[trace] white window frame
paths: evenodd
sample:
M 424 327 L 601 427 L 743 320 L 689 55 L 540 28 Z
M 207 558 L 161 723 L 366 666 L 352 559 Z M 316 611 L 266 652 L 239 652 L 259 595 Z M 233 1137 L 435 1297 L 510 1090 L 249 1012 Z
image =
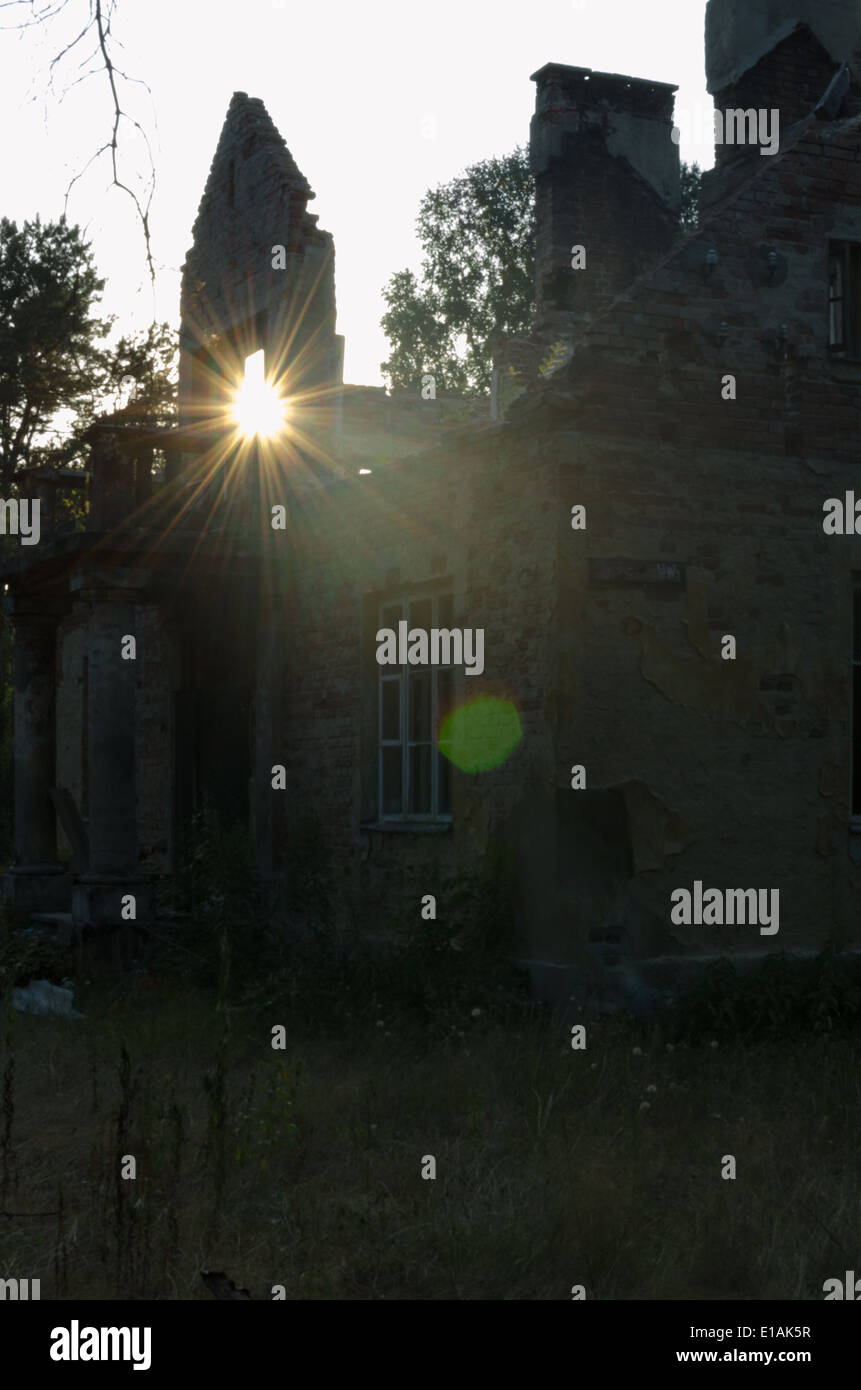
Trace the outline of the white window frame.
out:
M 439 810 L 440 782 L 439 772 L 441 756 L 437 739 L 439 720 L 439 672 L 456 670 L 452 663 L 424 667 L 398 666 L 380 666 L 377 691 L 378 719 L 378 816 L 379 822 L 425 824 L 452 823 L 452 812 Z M 409 740 L 409 674 L 426 669 L 430 677 L 431 781 L 430 811 L 410 813 L 410 750 L 423 744 L 425 740 Z M 439 604 L 442 599 L 454 600 L 450 589 L 413 592 L 379 600 L 377 631 L 384 626 L 383 612 L 400 603 L 405 620 L 409 621 L 409 604 L 428 600 L 431 605 L 431 627 L 450 626 L 439 621 Z M 401 774 L 401 812 L 384 812 L 383 767 L 383 749 L 398 746 L 402 749 Z M 383 687 L 386 682 L 399 684 L 399 739 L 384 739 L 383 734 Z

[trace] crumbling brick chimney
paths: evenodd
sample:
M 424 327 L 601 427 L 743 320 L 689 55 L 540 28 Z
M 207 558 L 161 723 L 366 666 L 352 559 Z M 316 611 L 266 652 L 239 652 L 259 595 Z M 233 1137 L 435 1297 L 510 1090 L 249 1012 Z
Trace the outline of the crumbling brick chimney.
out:
M 530 156 L 536 184 L 536 334 L 566 339 L 595 317 L 640 274 L 669 249 L 677 233 L 680 189 L 678 145 L 672 141 L 674 85 L 549 63 L 532 75 L 537 84 L 536 111 L 531 123 Z M 585 269 L 572 269 L 573 246 L 585 247 Z
M 861 76 L 861 3 L 857 0 L 760 0 L 708 0 L 705 24 L 707 90 L 714 96 L 715 111 L 779 111 L 779 126 L 783 132 L 808 115 L 818 103 L 843 62 L 852 66 L 857 81 Z M 718 168 L 747 152 L 735 144 L 716 141 L 715 163 Z M 726 117 L 718 128 L 724 130 Z

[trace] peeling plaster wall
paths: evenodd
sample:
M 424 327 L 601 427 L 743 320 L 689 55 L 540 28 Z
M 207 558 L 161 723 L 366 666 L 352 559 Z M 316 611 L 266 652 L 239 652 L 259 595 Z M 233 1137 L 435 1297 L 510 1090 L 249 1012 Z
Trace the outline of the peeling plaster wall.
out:
M 797 24 L 806 23 L 833 59 L 835 64 L 851 60 L 854 53 L 861 51 L 861 11 L 855 0 L 754 0 L 709 0 L 705 21 L 707 85 L 709 93 L 717 93 L 732 84 L 793 31 Z
M 568 763 L 585 763 L 589 787 L 625 790 L 632 866 L 629 908 L 616 904 L 617 920 L 649 911 L 681 946 L 742 949 L 824 946 L 834 927 L 859 943 L 859 925 L 848 894 L 861 890 L 861 875 L 849 857 L 848 784 L 849 637 L 852 576 L 861 561 L 857 539 L 830 542 L 821 532 L 822 498 L 849 485 L 845 470 L 834 469 L 829 485 L 800 463 L 701 447 L 696 454 L 662 445 L 635 470 L 630 444 L 572 435 L 560 451 L 560 508 L 575 500 L 587 505 L 587 532 L 570 532 L 564 564 L 567 647 L 560 674 L 560 741 Z M 670 927 L 670 892 L 699 880 L 707 887 L 779 888 L 781 921 L 777 938 L 761 938 L 757 927 Z M 685 584 L 598 583 L 589 560 L 611 555 L 684 564 Z M 730 632 L 738 641 L 738 660 L 721 660 L 721 637 Z M 571 913 L 572 935 L 596 928 L 588 914 Z

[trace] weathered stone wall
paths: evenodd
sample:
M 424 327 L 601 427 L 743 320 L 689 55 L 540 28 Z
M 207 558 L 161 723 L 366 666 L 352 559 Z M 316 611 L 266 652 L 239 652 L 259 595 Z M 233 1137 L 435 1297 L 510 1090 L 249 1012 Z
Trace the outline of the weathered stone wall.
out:
M 156 606 L 148 604 L 138 606 L 135 611 L 137 645 L 136 722 L 136 787 L 139 859 L 143 870 L 149 874 L 167 871 L 172 803 L 171 705 L 168 642 Z
M 418 912 L 417 891 L 432 892 L 440 873 L 475 869 L 529 777 L 553 778 L 552 725 L 553 616 L 556 595 L 552 468 L 536 450 L 500 459 L 500 431 L 490 430 L 465 447 L 427 455 L 335 488 L 295 525 L 296 575 L 289 621 L 290 641 L 284 727 L 291 822 L 307 811 L 323 820 L 338 878 L 364 908 L 396 921 L 399 911 Z M 428 583 L 454 593 L 454 626 L 485 628 L 485 669 L 482 676 L 458 675 L 458 701 L 491 694 L 515 702 L 523 725 L 523 741 L 500 768 L 479 774 L 454 773 L 452 832 L 438 836 L 392 830 L 360 830 L 360 825 L 377 822 L 377 667 L 375 657 L 378 601 Z
M 340 432 L 334 446 L 334 452 L 338 465 L 351 475 L 359 468 L 402 459 L 441 443 L 447 430 L 470 424 L 486 424 L 490 418 L 490 401 L 481 398 L 469 399 L 439 390 L 434 399 L 423 399 L 419 391 L 400 391 L 390 394 L 383 388 L 346 385 L 343 389 Z
M 588 530 L 570 533 L 566 547 L 560 681 L 561 786 L 574 762 L 586 765 L 588 789 L 618 789 L 625 800 L 633 882 L 607 878 L 605 901 L 572 903 L 572 929 L 585 933 L 613 920 L 628 927 L 634 950 L 668 949 L 671 941 L 733 949 L 823 947 L 835 932 L 858 943 L 859 927 L 850 896 L 861 888 L 861 874 L 850 858 L 848 738 L 852 570 L 861 560 L 860 541 L 826 538 L 821 529 L 823 477 L 803 461 L 706 446 L 681 449 L 654 441 L 647 455 L 632 461 L 631 439 L 588 436 L 578 432 L 555 440 L 560 464 L 560 509 L 575 501 L 587 506 Z M 779 888 L 782 921 L 776 938 L 764 938 L 752 927 L 670 927 L 670 892 L 698 879 L 707 887 Z M 721 659 L 721 638 L 729 632 L 738 642 L 737 660 Z M 827 492 L 850 484 L 833 468 Z
M 752 160 L 727 199 L 711 208 L 702 228 L 580 336 L 572 363 L 510 408 L 514 429 L 537 432 L 560 465 L 559 516 L 578 503 L 587 506 L 588 529 L 568 532 L 561 557 L 559 791 L 572 764 L 584 763 L 600 814 L 611 791 L 625 803 L 613 833 L 626 841 L 600 872 L 584 862 L 580 893 L 573 877 L 558 932 L 574 944 L 609 923 L 625 927 L 635 948 L 647 953 L 693 942 L 724 948 L 777 949 L 857 938 L 858 842 L 849 818 L 850 609 L 853 579 L 861 569 L 861 539 L 823 534 L 823 502 L 856 486 L 861 367 L 830 355 L 827 348 L 828 237 L 861 240 L 861 170 L 858 119 L 821 123 L 810 117 L 774 158 Z M 774 939 L 750 927 L 670 928 L 670 892 L 698 879 L 706 886 L 780 888 L 781 929 Z M 720 637 L 729 632 L 738 640 L 738 660 L 720 660 Z M 719 262 L 710 277 L 702 269 L 707 248 L 717 249 Z M 766 268 L 769 248 L 778 254 L 773 275 Z M 568 790 L 570 804 L 592 794 Z
M 707 79 L 709 92 L 718 93 L 735 84 L 767 55 L 773 54 L 798 24 L 808 25 L 831 59 L 833 68 L 861 53 L 861 14 L 854 0 L 759 0 L 755 5 L 748 0 L 708 0 L 705 29 Z M 753 104 L 757 107 L 768 104 L 754 92 Z M 786 85 L 783 98 L 792 99 L 792 86 Z M 793 76 L 804 82 L 803 72 L 793 72 Z
M 56 749 L 56 772 L 57 784 L 69 792 L 80 814 L 86 819 L 84 800 L 84 777 L 85 749 L 83 727 L 83 710 L 87 635 L 84 610 L 78 605 L 58 629 L 57 640 Z M 59 840 L 60 853 L 70 854 L 69 842 L 60 827 Z
M 166 872 L 171 803 L 170 694 L 166 639 L 155 606 L 143 604 L 135 608 L 136 666 L 136 783 L 139 858 L 146 872 Z M 69 791 L 81 816 L 86 823 L 84 703 L 85 660 L 87 655 L 87 627 L 83 612 L 77 608 L 58 630 L 57 745 L 57 784 Z M 60 848 L 68 852 L 68 841 L 60 829 Z
M 822 98 L 837 70 L 835 63 L 805 27 L 794 32 L 733 83 L 725 87 L 716 95 L 715 110 L 735 110 L 778 111 L 778 117 L 769 120 L 766 130 L 776 130 L 775 120 L 779 120 L 779 130 L 782 136 L 796 122 L 808 116 Z M 718 168 L 738 158 L 741 149 L 732 143 L 722 142 L 715 145 L 715 160 Z M 774 156 L 760 156 L 758 149 L 753 152 L 757 158 Z

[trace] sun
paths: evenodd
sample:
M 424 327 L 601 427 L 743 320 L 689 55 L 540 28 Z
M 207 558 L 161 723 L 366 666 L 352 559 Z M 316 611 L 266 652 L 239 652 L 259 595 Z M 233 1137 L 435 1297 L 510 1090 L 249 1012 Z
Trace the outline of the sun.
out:
M 285 424 L 286 404 L 271 385 L 264 381 L 264 353 L 262 349 L 246 358 L 244 381 L 235 398 L 232 414 L 240 433 L 247 438 L 254 436 L 269 437 L 279 432 Z

